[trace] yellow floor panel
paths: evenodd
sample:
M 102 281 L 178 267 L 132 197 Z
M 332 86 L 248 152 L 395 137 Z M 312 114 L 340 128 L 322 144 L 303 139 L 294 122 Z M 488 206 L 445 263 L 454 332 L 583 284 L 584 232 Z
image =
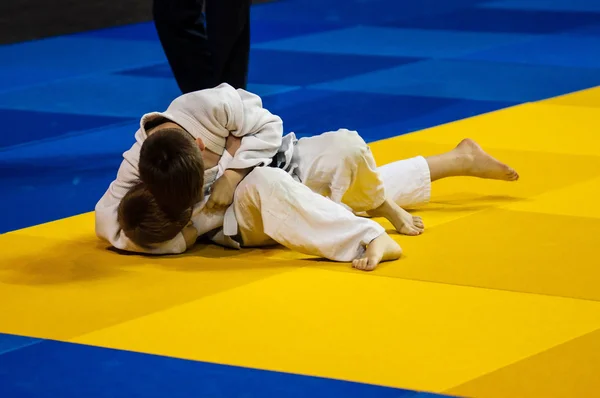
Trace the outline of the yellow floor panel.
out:
M 539 397 L 550 398 L 597 397 L 600 390 L 600 330 L 599 330 L 507 367 L 501 369 L 448 391 L 447 393 L 460 396 L 495 398 L 526 398 Z
M 103 247 L 102 243 L 98 241 L 94 233 L 94 213 L 92 212 L 67 218 L 14 231 L 9 234 L 15 234 L 24 235 L 32 237 L 50 238 L 50 239 L 73 242 L 77 245 L 84 243 L 85 247 L 96 246 Z
M 74 339 L 75 342 L 187 358 L 373 383 L 419 390 L 442 391 L 600 328 L 600 303 L 560 298 L 445 285 L 371 276 L 360 273 L 341 273 L 305 267 L 292 272 L 285 273 L 158 313 Z
M 569 94 L 544 101 L 545 102 L 551 104 L 565 105 L 587 107 L 600 107 L 600 87 L 596 87 L 594 88 L 585 90 L 575 93 Z
M 406 253 L 405 258 L 396 262 L 382 265 L 376 273 L 388 276 L 446 283 L 587 299 L 600 301 L 600 263 L 597 256 L 600 233 L 600 219 L 553 215 L 492 209 L 434 227 L 420 237 L 403 237 L 397 238 Z M 338 270 L 348 270 L 343 265 L 323 263 L 322 267 Z
M 477 139 L 482 145 L 491 148 L 546 152 L 567 154 L 600 156 L 600 147 L 597 143 L 600 126 L 600 113 L 597 108 L 563 106 L 543 102 L 525 104 L 421 131 L 417 134 L 411 134 L 404 137 L 407 141 L 420 141 L 452 145 L 465 136 L 470 136 Z
M 135 318 L 293 269 L 298 266 L 298 262 L 290 261 L 275 263 L 230 257 L 219 259 L 214 258 L 224 249 L 208 248 L 196 250 L 184 256 L 160 258 L 130 255 L 124 256 L 105 250 L 105 245 L 96 241 L 90 243 L 94 232 L 87 232 L 87 238 L 80 242 L 35 236 L 27 236 L 22 233 L 6 234 L 1 237 L 3 256 L 0 268 L 0 332 L 47 338 L 65 339 Z M 89 230 L 90 224 L 79 224 L 78 231 Z M 78 217 L 66 222 L 75 225 L 78 219 L 87 219 Z M 60 229 L 61 221 L 54 224 Z
M 524 201 L 515 202 L 507 204 L 504 208 L 514 210 L 571 216 L 600 218 L 600 204 L 598 196 L 600 193 L 600 177 L 564 188 L 555 190 Z

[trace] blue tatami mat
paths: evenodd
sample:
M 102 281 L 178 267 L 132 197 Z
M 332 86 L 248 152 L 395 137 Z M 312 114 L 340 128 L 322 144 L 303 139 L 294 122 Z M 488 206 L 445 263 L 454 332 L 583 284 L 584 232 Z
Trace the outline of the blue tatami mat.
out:
M 48 397 L 99 398 L 170 397 L 174 398 L 211 397 L 299 398 L 303 397 L 324 398 L 337 397 L 360 398 L 413 398 L 442 397 L 437 395 L 342 381 L 189 361 L 179 359 L 51 341 L 46 341 L 2 354 L 2 343 L 7 336 L 0 334 L 0 391 L 3 397 L 18 398 Z M 21 339 L 10 335 L 9 339 Z

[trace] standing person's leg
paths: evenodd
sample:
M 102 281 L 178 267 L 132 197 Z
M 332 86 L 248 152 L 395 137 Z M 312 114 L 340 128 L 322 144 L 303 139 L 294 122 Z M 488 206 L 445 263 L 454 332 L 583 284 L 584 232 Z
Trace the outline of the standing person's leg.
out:
M 243 27 L 238 36 L 234 44 L 228 59 L 224 66 L 223 70 L 222 81 L 228 83 L 236 88 L 246 89 L 247 85 L 250 51 L 250 12 L 251 0 L 241 0 L 240 7 L 237 17 L 240 24 Z
M 153 0 L 153 18 L 163 48 L 180 90 L 184 93 L 210 88 L 218 85 L 214 76 L 211 54 L 204 24 L 204 16 L 202 11 L 204 0 Z
M 164 50 L 179 87 L 183 93 L 214 87 L 221 83 L 228 83 L 236 88 L 246 88 L 250 45 L 250 0 L 206 0 L 206 5 L 204 0 L 154 0 L 153 11 L 155 25 Z M 204 4 L 206 13 L 202 13 Z
M 206 0 L 206 13 L 208 40 L 211 52 L 215 78 L 219 83 L 227 83 L 236 88 L 246 89 L 250 47 L 250 10 L 251 0 Z
M 335 261 L 352 262 L 356 268 L 368 270 L 374 269 L 380 261 L 393 260 L 401 256 L 401 248 L 391 238 L 379 224 L 369 219 L 358 217 L 342 206 L 312 191 L 307 187 L 295 181 L 290 175 L 279 169 L 265 167 L 253 170 L 237 187 L 234 200 L 234 208 L 242 245 L 248 247 L 269 245 L 276 242 L 293 250 L 330 259 Z

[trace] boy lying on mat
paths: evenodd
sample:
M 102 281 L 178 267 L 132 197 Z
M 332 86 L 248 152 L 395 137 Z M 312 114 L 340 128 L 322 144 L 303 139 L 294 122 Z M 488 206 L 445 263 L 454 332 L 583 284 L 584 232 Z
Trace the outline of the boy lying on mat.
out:
M 454 176 L 468 176 L 516 182 L 518 174 L 511 168 L 488 155 L 472 140 L 466 139 L 449 152 L 427 158 L 421 157 L 397 161 L 377 168 L 369 147 L 355 131 L 340 130 L 298 140 L 293 133 L 283 136 L 282 119 L 263 108 L 260 97 L 225 84 L 215 88 L 186 94 L 175 99 L 164 113 L 152 112 L 142 117 L 135 144 L 126 152 L 116 178 L 96 206 L 96 234 L 119 249 L 143 253 L 162 254 L 182 253 L 194 244 L 198 237 L 205 237 L 218 244 L 232 248 L 266 246 L 278 243 L 293 250 L 337 261 L 352 262 L 356 269 L 373 270 L 379 262 L 400 258 L 401 249 L 379 224 L 363 216 L 386 217 L 401 234 L 416 235 L 423 233 L 424 226 L 420 217 L 414 217 L 402 208 L 428 202 L 432 181 Z

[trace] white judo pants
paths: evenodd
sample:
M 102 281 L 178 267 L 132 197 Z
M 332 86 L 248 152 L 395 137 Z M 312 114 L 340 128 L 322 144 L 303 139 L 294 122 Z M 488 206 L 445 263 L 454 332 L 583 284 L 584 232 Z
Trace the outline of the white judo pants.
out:
M 272 245 L 277 243 L 296 251 L 337 261 L 350 262 L 362 254 L 366 245 L 386 231 L 381 225 L 370 219 L 359 217 L 354 214 L 378 208 L 388 196 L 403 207 L 425 203 L 430 199 L 431 185 L 429 168 L 425 159 L 421 157 L 397 161 L 377 168 L 369 147 L 355 131 L 341 130 L 312 137 L 299 139 L 291 162 L 297 164 L 296 173 L 303 183 L 297 182 L 283 170 L 268 167 L 256 168 L 241 182 L 236 191 L 233 205 L 243 247 L 252 247 Z

